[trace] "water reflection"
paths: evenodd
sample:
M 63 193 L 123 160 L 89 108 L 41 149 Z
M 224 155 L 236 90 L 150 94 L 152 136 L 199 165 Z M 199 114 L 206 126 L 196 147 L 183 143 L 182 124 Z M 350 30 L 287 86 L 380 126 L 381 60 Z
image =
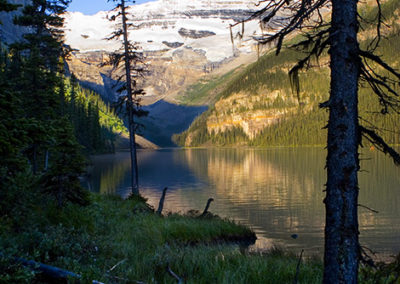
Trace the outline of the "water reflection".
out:
M 215 200 L 211 207 L 211 211 L 225 217 L 229 217 L 249 225 L 256 231 L 259 238 L 256 247 L 267 247 L 273 244 L 282 245 L 294 249 L 304 249 L 310 253 L 321 253 L 323 244 L 324 207 L 322 201 L 324 197 L 324 185 L 326 178 L 324 167 L 326 154 L 322 148 L 275 148 L 269 149 L 176 149 L 139 152 L 140 182 L 142 192 L 155 207 L 158 202 L 163 187 L 169 186 L 165 205 L 165 209 L 171 211 L 186 211 L 190 209 L 202 210 L 208 198 L 212 196 Z M 367 171 L 360 173 L 360 204 L 379 210 L 380 214 L 375 214 L 364 208 L 360 208 L 360 228 L 363 245 L 387 254 L 400 251 L 400 211 L 399 169 L 394 167 L 389 159 L 376 152 L 365 151 L 361 167 Z M 91 187 L 102 193 L 115 192 L 123 196 L 129 195 L 129 153 L 119 153 L 115 155 L 98 156 L 93 158 L 93 168 L 91 174 Z M 290 237 L 294 232 L 300 236 L 295 240 Z

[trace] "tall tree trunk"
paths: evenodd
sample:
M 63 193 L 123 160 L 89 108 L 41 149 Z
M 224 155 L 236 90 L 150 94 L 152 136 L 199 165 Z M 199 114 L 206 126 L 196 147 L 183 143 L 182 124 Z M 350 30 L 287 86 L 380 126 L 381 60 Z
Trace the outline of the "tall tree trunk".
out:
M 121 8 L 123 31 L 123 38 L 125 57 L 125 70 L 127 91 L 128 105 L 129 132 L 130 138 L 131 167 L 131 176 L 132 194 L 139 195 L 138 176 L 137 155 L 135 137 L 135 130 L 133 109 L 134 105 L 132 94 L 131 62 L 130 57 L 128 36 L 127 25 L 127 21 L 125 7 L 125 0 L 121 0 Z
M 332 28 L 330 36 L 331 44 L 330 52 L 331 64 L 331 92 L 328 106 L 330 110 L 328 128 L 327 185 L 326 197 L 324 201 L 326 209 L 324 269 L 324 283 L 357 283 L 357 277 L 359 256 L 358 223 L 357 209 L 358 199 L 358 175 L 359 166 L 358 147 L 360 138 L 358 116 L 358 83 L 360 63 L 357 38 L 358 27 L 357 12 L 357 0 L 332 0 Z

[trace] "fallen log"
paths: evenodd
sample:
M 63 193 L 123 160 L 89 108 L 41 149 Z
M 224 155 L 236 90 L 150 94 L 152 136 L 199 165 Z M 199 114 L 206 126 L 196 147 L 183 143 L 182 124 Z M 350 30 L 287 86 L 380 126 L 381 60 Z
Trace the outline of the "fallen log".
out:
M 27 260 L 23 258 L 15 258 L 15 262 L 27 267 L 33 270 L 34 271 L 41 273 L 45 276 L 54 279 L 80 279 L 81 277 L 80 275 L 69 271 L 52 266 L 44 264 L 30 260 Z
M 40 274 L 47 279 L 58 280 L 74 280 L 78 282 L 81 278 L 81 275 L 75 273 L 67 270 L 52 266 L 41 263 L 31 260 L 27 260 L 23 258 L 15 257 L 11 258 L 12 262 L 22 265 Z M 95 284 L 103 284 L 103 283 L 93 279 L 92 283 Z M 0 251 L 0 257 L 4 257 L 4 256 Z

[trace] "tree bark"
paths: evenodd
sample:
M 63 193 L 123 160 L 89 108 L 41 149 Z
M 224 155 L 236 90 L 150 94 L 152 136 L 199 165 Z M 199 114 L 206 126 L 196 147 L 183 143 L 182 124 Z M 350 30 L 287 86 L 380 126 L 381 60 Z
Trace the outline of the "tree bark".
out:
M 358 176 L 359 164 L 358 147 L 360 138 L 358 116 L 358 83 L 360 63 L 358 52 L 357 32 L 359 27 L 357 17 L 357 0 L 332 0 L 332 26 L 330 35 L 331 47 L 329 51 L 331 60 L 331 92 L 328 104 L 329 109 L 328 136 L 327 174 L 326 197 L 324 201 L 326 211 L 324 270 L 323 283 L 357 283 L 357 276 L 359 259 L 358 220 L 357 212 L 358 196 Z
M 121 7 L 123 38 L 124 49 L 125 55 L 125 62 L 126 88 L 127 93 L 128 105 L 129 132 L 130 140 L 131 166 L 131 176 L 132 194 L 139 195 L 138 176 L 137 153 L 135 137 L 135 128 L 133 110 L 134 104 L 132 96 L 132 90 L 131 65 L 129 45 L 127 26 L 127 21 L 125 8 L 125 0 L 121 0 Z

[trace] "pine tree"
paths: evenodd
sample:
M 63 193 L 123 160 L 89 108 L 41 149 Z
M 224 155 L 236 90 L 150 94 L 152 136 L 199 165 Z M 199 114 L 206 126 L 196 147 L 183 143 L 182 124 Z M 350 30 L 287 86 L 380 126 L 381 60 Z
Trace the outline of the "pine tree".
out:
M 22 9 L 22 15 L 15 18 L 15 23 L 25 27 L 29 27 L 32 32 L 25 34 L 22 41 L 11 46 L 11 51 L 20 54 L 24 55 L 23 66 L 23 72 L 21 72 L 20 85 L 22 92 L 24 107 L 27 116 L 37 119 L 41 124 L 44 129 L 50 129 L 51 120 L 56 119 L 60 114 L 60 99 L 57 95 L 57 88 L 61 85 L 60 66 L 60 58 L 64 53 L 61 28 L 63 24 L 63 20 L 60 16 L 65 10 L 69 1 L 62 0 L 56 1 L 38 0 L 34 0 Z M 33 172 L 36 173 L 47 166 L 39 164 L 39 161 L 47 161 L 48 151 L 51 136 L 50 131 L 45 131 L 46 136 L 35 131 L 37 135 L 34 135 L 30 149 L 30 156 Z M 42 159 L 43 154 L 46 158 Z
M 56 143 L 52 145 L 52 151 L 53 155 L 51 167 L 49 169 L 41 178 L 41 182 L 43 186 L 43 191 L 53 196 L 57 202 L 58 207 L 62 207 L 67 202 L 76 203 L 82 205 L 87 205 L 89 201 L 87 189 L 82 188 L 78 177 L 84 172 L 85 160 L 81 153 L 81 148 L 76 139 L 73 133 L 73 129 L 69 121 L 65 118 L 56 121 L 54 126 L 55 132 L 54 138 Z
M 124 108 L 128 117 L 128 125 L 130 140 L 131 164 L 131 176 L 132 194 L 139 195 L 139 174 L 137 160 L 137 147 L 135 139 L 135 135 L 137 131 L 138 126 L 135 122 L 135 116 L 139 117 L 147 114 L 148 113 L 140 109 L 141 96 L 145 94 L 143 89 L 139 88 L 137 84 L 138 77 L 143 76 L 145 71 L 143 67 L 143 53 L 137 51 L 138 47 L 129 40 L 128 35 L 128 28 L 132 26 L 132 25 L 128 23 L 126 7 L 126 0 L 111 0 L 117 4 L 113 11 L 118 13 L 110 18 L 111 21 L 120 20 L 119 27 L 108 40 L 112 40 L 122 38 L 122 46 L 121 50 L 111 54 L 109 64 L 113 65 L 117 70 L 120 65 L 124 65 L 124 75 L 118 78 L 118 82 L 120 83 L 118 92 L 126 94 L 119 97 L 118 106 L 117 108 Z

